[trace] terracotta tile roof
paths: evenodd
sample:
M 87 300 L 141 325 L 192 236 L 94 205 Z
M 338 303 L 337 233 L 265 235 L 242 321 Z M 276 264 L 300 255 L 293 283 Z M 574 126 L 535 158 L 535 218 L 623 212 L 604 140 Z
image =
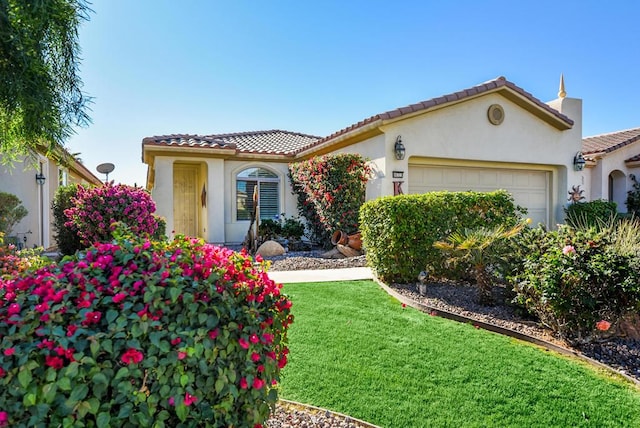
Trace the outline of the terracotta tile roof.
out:
M 582 143 L 582 148 L 583 154 L 604 153 L 609 153 L 640 140 L 640 128 L 621 131 L 583 138 Z
M 406 106 L 375 115 L 354 124 L 325 137 L 320 137 L 299 133 L 280 130 L 257 131 L 236 133 L 204 135 L 177 134 L 149 137 L 143 139 L 143 145 L 198 147 L 222 150 L 234 150 L 241 153 L 269 154 L 282 155 L 294 155 L 375 122 L 395 119 L 405 115 L 424 111 L 450 103 L 460 101 L 486 93 L 506 88 L 511 89 L 503 94 L 518 103 L 532 104 L 545 114 L 553 117 L 567 129 L 574 125 L 572 120 L 538 99 L 502 76 L 495 79 L 461 91 Z
M 143 145 L 176 146 L 184 146 L 217 149 L 229 149 L 244 153 L 275 154 L 290 155 L 316 142 L 320 137 L 282 130 L 269 130 L 265 131 L 255 131 L 236 133 L 203 135 L 176 134 L 143 138 Z
M 376 121 L 388 120 L 397 118 L 410 113 L 414 113 L 426 110 L 449 103 L 462 100 L 504 87 L 509 88 L 530 102 L 554 116 L 561 121 L 565 123 L 570 127 L 574 124 L 573 120 L 559 112 L 508 80 L 505 77 L 501 76 L 497 78 L 476 86 L 453 93 L 392 110 L 372 116 L 334 133 L 316 142 L 316 145 L 321 144 L 342 135 Z
M 640 161 L 640 154 L 638 154 L 630 158 L 625 160 L 625 162 L 636 162 Z

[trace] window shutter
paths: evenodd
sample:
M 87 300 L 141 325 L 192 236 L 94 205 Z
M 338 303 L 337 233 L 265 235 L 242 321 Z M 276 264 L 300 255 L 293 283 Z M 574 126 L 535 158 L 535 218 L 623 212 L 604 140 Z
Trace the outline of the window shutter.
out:
M 279 214 L 278 182 L 261 182 L 259 190 L 260 194 L 260 198 L 259 202 L 260 206 L 260 219 L 272 219 Z
M 236 184 L 237 206 L 237 220 L 251 220 L 251 216 L 253 211 L 253 192 L 256 185 L 256 181 L 251 181 L 237 180 Z

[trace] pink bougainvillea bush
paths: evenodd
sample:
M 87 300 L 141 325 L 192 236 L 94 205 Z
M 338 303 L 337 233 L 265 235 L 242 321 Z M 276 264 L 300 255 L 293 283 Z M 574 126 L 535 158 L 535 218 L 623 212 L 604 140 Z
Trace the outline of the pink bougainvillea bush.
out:
M 148 191 L 142 188 L 108 182 L 100 187 L 85 188 L 78 185 L 76 196 L 72 199 L 73 207 L 63 210 L 67 220 L 65 225 L 79 236 L 82 244 L 87 247 L 96 242 L 106 242 L 110 241 L 117 222 L 125 223 L 134 234 L 154 236 L 158 228 L 158 221 L 154 214 L 156 207 Z
M 359 209 L 365 200 L 366 186 L 370 172 L 370 168 L 362 155 L 345 153 L 325 155 L 289 165 L 289 176 L 294 193 L 298 195 L 298 205 L 299 213 L 306 218 L 314 239 L 324 244 L 330 241 L 331 234 L 338 229 L 348 233 L 352 233 L 358 230 Z
M 291 303 L 280 291 L 281 286 L 269 279 L 262 266 L 256 267 L 249 256 L 180 236 L 172 242 L 153 242 L 122 235 L 117 229 L 113 242 L 99 244 L 29 276 L 0 282 L 0 422 L 7 426 L 76 426 L 80 427 L 143 426 L 165 427 L 196 426 L 224 427 L 259 426 L 267 417 L 278 396 L 274 387 L 279 380 L 280 369 L 287 363 L 287 328 L 293 320 L 290 310 Z

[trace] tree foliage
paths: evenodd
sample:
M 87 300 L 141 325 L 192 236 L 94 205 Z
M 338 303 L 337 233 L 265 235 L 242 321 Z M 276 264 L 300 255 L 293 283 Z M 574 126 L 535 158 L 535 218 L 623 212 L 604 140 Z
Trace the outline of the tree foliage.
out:
M 78 41 L 78 27 L 81 21 L 88 20 L 90 10 L 85 0 L 0 0 L 0 151 L 3 163 L 10 163 L 25 155 L 33 155 L 41 150 L 51 153 L 73 133 L 73 126 L 86 126 L 90 120 L 87 111 L 88 98 L 82 93 L 82 83 L 78 71 L 80 47 Z
M 28 213 L 26 209 L 22 204 L 21 200 L 15 195 L 8 193 L 0 192 L 0 232 L 8 234 L 10 233 L 14 225 L 20 222 Z

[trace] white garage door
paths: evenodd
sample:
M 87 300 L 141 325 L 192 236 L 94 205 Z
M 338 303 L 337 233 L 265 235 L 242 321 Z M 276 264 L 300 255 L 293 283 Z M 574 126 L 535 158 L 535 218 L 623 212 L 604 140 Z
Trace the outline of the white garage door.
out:
M 409 193 L 423 193 L 442 190 L 455 191 L 492 191 L 503 188 L 512 194 L 516 204 L 527 208 L 528 212 L 527 216 L 533 220 L 533 224 L 541 223 L 549 224 L 550 173 L 546 171 L 507 169 L 419 165 L 409 165 Z

